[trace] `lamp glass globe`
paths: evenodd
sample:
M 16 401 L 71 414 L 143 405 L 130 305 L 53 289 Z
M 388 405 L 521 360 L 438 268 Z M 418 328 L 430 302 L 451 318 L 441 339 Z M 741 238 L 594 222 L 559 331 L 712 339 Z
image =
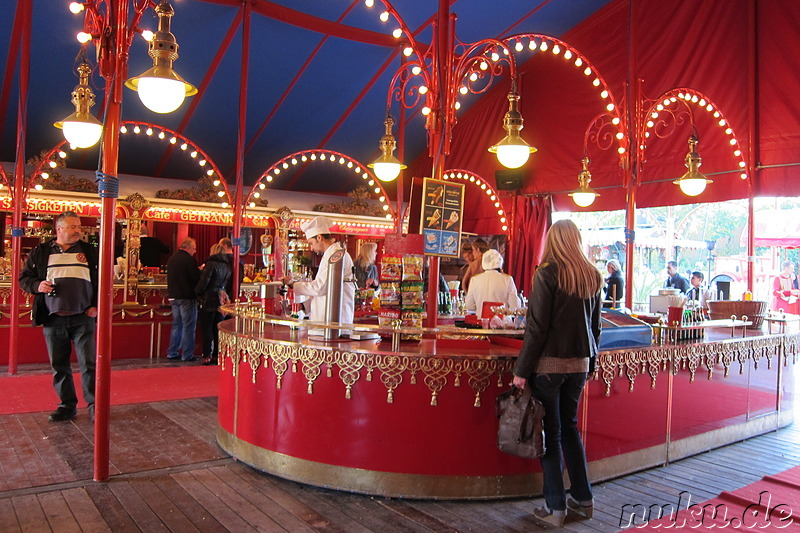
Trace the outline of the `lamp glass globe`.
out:
M 596 194 L 591 192 L 576 192 L 571 195 L 575 204 L 581 207 L 587 207 L 593 203 L 595 199 Z
M 79 121 L 65 121 L 63 124 L 63 133 L 66 140 L 73 146 L 80 148 L 88 148 L 95 145 L 100 139 L 102 132 L 102 124 Z
M 373 165 L 373 169 L 376 175 L 381 181 L 388 182 L 395 180 L 399 175 L 401 168 L 399 164 L 382 162 L 375 162 Z
M 158 113 L 169 113 L 178 109 L 184 100 L 186 95 L 186 88 L 184 83 L 180 81 L 171 79 L 155 77 L 141 77 L 138 81 L 138 85 L 137 89 L 140 99 L 145 106 L 152 111 Z
M 526 163 L 530 155 L 530 148 L 525 145 L 498 145 L 496 151 L 498 160 L 505 168 L 519 168 Z
M 679 186 L 682 192 L 688 196 L 696 196 L 700 194 L 705 190 L 707 183 L 706 179 L 688 178 L 684 178 L 679 181 Z

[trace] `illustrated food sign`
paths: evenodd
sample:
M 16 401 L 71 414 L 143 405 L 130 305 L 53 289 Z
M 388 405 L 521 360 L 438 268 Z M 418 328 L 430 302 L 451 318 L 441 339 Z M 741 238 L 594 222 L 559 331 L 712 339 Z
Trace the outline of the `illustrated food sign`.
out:
M 458 257 L 462 219 L 464 191 L 464 185 L 451 182 L 425 178 L 423 182 L 423 204 L 421 225 L 424 242 L 424 254 L 433 255 L 452 257 Z

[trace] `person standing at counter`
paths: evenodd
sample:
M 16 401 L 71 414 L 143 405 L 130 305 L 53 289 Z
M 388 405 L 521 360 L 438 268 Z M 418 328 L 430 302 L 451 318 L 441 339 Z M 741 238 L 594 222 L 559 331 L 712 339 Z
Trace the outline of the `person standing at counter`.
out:
M 678 265 L 676 261 L 669 261 L 666 268 L 668 276 L 664 286 L 666 288 L 675 288 L 679 289 L 681 293 L 686 293 L 690 287 L 689 281 L 678 272 Z
M 472 276 L 471 265 L 474 258 L 472 246 L 469 242 L 465 241 L 461 245 L 461 257 L 466 263 L 461 269 L 459 275 L 461 282 L 461 287 L 465 292 L 467 291 L 469 282 Z
M 623 297 L 624 293 L 624 281 L 622 277 L 621 267 L 619 263 L 616 259 L 612 259 L 607 262 L 606 267 L 609 274 L 605 281 L 604 292 L 604 302 L 603 307 L 608 308 L 616 308 Z
M 94 421 L 96 349 L 95 333 L 97 312 L 98 260 L 94 247 L 81 239 L 82 235 L 80 218 L 73 211 L 66 211 L 55 219 L 56 238 L 34 248 L 28 256 L 19 279 L 21 289 L 35 296 L 32 312 L 34 326 L 42 325 L 46 344 L 53 373 L 53 384 L 60 401 L 58 408 L 49 415 L 49 422 L 59 422 L 74 419 L 77 414 L 77 398 L 70 360 L 73 344 L 80 369 L 83 395 L 88 405 L 89 418 Z
M 307 282 L 293 281 L 288 277 L 283 277 L 282 281 L 294 289 L 295 295 L 312 296 L 310 315 L 312 321 L 323 321 L 325 317 L 325 310 L 329 288 L 327 283 L 329 258 L 338 250 L 344 250 L 343 266 L 345 278 L 353 269 L 353 260 L 343 247 L 333 237 L 330 232 L 330 228 L 333 224 L 332 220 L 324 216 L 319 216 L 300 225 L 312 252 L 322 255 L 320 266 L 314 280 Z M 354 312 L 355 288 L 353 283 L 344 283 L 342 289 L 340 323 L 353 324 Z
M 484 272 L 474 277 L 470 284 L 465 303 L 467 312 L 481 314 L 484 302 L 500 302 L 503 306 L 513 309 L 519 308 L 520 304 L 514 279 L 510 275 L 502 273 L 503 257 L 497 250 L 491 249 L 485 252 L 482 257 L 482 267 Z
M 589 481 L 584 447 L 577 427 L 577 411 L 583 389 L 598 352 L 600 333 L 602 275 L 584 254 L 580 232 L 572 221 L 566 219 L 555 222 L 548 232 L 541 263 L 535 274 L 529 300 L 523 345 L 514 368 L 513 384 L 521 389 L 530 384 L 533 395 L 541 401 L 545 408 L 544 424 L 546 453 L 541 459 L 545 506 L 534 509 L 534 518 L 557 527 L 563 525 L 568 509 L 584 518 L 591 518 L 593 511 L 593 496 Z M 562 451 L 571 484 L 569 498 L 564 489 Z
M 171 248 L 155 237 L 150 237 L 149 232 L 146 226 L 142 226 L 140 233 L 140 248 L 139 255 L 141 266 L 146 267 L 157 267 L 161 266 L 161 255 L 171 253 Z
M 704 274 L 699 271 L 693 271 L 690 280 L 691 288 L 686 292 L 688 300 L 693 300 L 700 301 L 703 288 Z
M 376 289 L 379 287 L 377 266 L 375 264 L 377 253 L 377 243 L 363 243 L 360 248 L 357 256 L 355 260 L 354 272 L 357 283 L 359 289 Z
M 173 360 L 194 361 L 195 333 L 198 313 L 197 308 L 197 297 L 195 289 L 200 277 L 200 272 L 197 261 L 194 256 L 196 249 L 196 240 L 187 236 L 182 242 L 178 251 L 167 262 L 167 281 L 168 295 L 172 311 L 172 321 L 169 346 L 167 352 L 167 359 Z
M 797 300 L 800 295 L 800 290 L 798 290 L 798 279 L 795 273 L 795 264 L 791 261 L 784 261 L 782 264 L 782 270 L 780 274 L 773 279 L 773 310 L 781 310 L 787 313 L 798 314 Z
M 219 342 L 218 325 L 224 318 L 220 312 L 219 307 L 228 303 L 230 299 L 229 293 L 231 289 L 232 267 L 232 245 L 230 239 L 223 239 L 211 249 L 217 252 L 210 256 L 205 263 L 195 289 L 199 301 L 202 333 L 203 365 L 216 365 L 218 361 Z
M 484 239 L 478 238 L 471 243 L 473 259 L 468 270 L 469 276 L 465 276 L 465 283 L 464 290 L 468 291 L 472 278 L 484 272 L 482 264 L 482 255 L 490 248 Z

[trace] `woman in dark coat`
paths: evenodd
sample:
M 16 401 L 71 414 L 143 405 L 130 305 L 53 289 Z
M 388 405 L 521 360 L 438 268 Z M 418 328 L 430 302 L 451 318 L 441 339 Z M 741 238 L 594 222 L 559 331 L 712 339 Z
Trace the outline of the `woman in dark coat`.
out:
M 200 309 L 199 313 L 202 332 L 203 365 L 217 365 L 219 348 L 218 324 L 224 319 L 218 308 L 228 303 L 231 288 L 232 268 L 232 248 L 228 239 L 224 239 L 211 250 L 216 252 L 206 260 L 199 280 L 195 289 Z
M 624 281 L 622 277 L 621 267 L 619 263 L 616 259 L 612 259 L 607 262 L 606 267 L 609 274 L 605 281 L 604 293 L 604 302 L 603 307 L 608 308 L 614 308 L 618 307 L 618 302 L 621 302 L 624 294 Z
M 530 384 L 532 393 L 545 407 L 544 425 L 546 453 L 541 459 L 545 505 L 534 510 L 536 520 L 560 527 L 566 518 L 567 509 L 583 518 L 592 518 L 593 500 L 583 444 L 577 426 L 577 411 L 584 385 L 598 352 L 600 328 L 602 276 L 584 254 L 579 230 L 572 221 L 566 219 L 555 222 L 548 232 L 541 263 L 535 274 L 533 287 L 529 300 L 523 345 L 514 368 L 513 385 L 522 388 Z M 570 482 L 570 498 L 566 496 L 563 478 L 563 462 L 567 465 Z

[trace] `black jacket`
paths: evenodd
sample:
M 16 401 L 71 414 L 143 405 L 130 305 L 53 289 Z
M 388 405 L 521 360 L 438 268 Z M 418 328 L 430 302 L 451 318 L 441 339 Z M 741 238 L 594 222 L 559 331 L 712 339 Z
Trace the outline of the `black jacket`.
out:
M 230 288 L 232 269 L 232 256 L 228 254 L 220 253 L 211 256 L 207 259 L 195 289 L 197 295 L 200 308 L 206 311 L 217 311 L 220 305 L 220 291 L 229 292 Z
M 558 288 L 557 265 L 550 263 L 544 263 L 536 271 L 533 288 L 530 294 L 526 319 L 526 327 L 523 345 L 514 369 L 515 375 L 529 379 L 535 372 L 536 365 L 540 357 L 571 358 L 593 358 L 597 355 L 600 335 L 601 299 L 600 292 L 588 299 L 582 299 L 568 295 Z
M 47 321 L 49 314 L 45 300 L 45 293 L 38 293 L 38 287 L 41 282 L 47 279 L 47 269 L 49 258 L 55 238 L 36 246 L 30 253 L 20 274 L 19 283 L 22 290 L 35 296 L 32 305 L 32 317 L 34 326 L 42 325 Z M 97 306 L 98 276 L 98 259 L 96 249 L 87 242 L 80 240 L 77 244 L 81 247 L 83 252 L 86 256 L 90 271 L 91 284 L 93 289 L 91 298 L 93 305 Z
M 668 277 L 665 283 L 665 288 L 675 288 L 680 289 L 681 293 L 685 293 L 689 290 L 691 286 L 689 280 L 684 277 L 678 272 L 674 277 Z
M 616 297 L 616 301 L 620 301 L 623 299 L 624 291 L 624 281 L 621 276 L 619 271 L 613 271 L 606 280 L 606 285 L 604 289 L 605 295 L 604 299 L 608 301 L 612 300 L 612 293 L 614 293 Z M 603 304 L 607 307 L 611 307 L 611 304 Z M 616 286 L 615 290 L 611 289 Z
M 182 299 L 196 299 L 196 294 L 195 289 L 200 277 L 200 272 L 197 261 L 194 256 L 190 255 L 187 251 L 180 249 L 171 256 L 167 264 L 167 276 L 168 294 L 169 298 Z

